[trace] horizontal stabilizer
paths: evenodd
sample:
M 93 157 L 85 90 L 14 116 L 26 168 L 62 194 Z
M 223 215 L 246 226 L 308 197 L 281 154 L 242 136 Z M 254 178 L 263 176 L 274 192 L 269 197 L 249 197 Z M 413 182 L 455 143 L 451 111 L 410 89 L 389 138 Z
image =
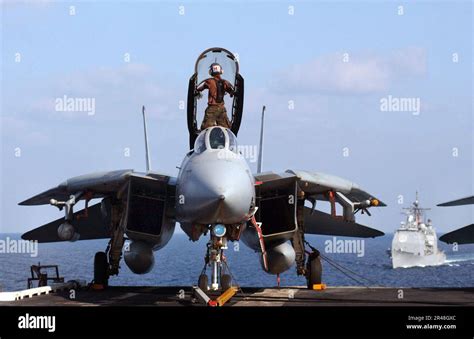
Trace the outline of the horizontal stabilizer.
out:
M 456 206 L 465 205 L 474 204 L 474 196 L 469 196 L 471 197 L 468 197 L 452 201 L 436 205 L 439 206 L 445 207 L 450 206 Z
M 306 207 L 304 212 L 305 216 L 304 224 L 305 222 L 305 233 L 312 234 L 342 236 L 366 238 L 372 238 L 384 235 L 384 233 L 366 226 L 364 226 L 354 222 L 348 222 L 339 217 L 334 217 L 326 213 L 316 210 L 312 211 L 311 208 Z
M 84 216 L 85 210 L 75 212 L 72 223 L 79 235 L 79 240 L 85 240 L 111 238 L 110 237 L 107 225 L 110 223 L 110 214 L 107 210 L 107 216 L 103 217 L 101 210 L 101 203 L 88 207 L 87 217 Z M 59 226 L 65 222 L 64 218 L 60 218 L 23 234 L 21 239 L 28 240 L 35 240 L 40 243 L 57 242 L 63 241 L 58 236 L 57 230 Z
M 474 243 L 474 224 L 473 224 L 466 226 L 454 231 L 445 234 L 438 239 L 449 244 L 454 243 L 461 244 L 465 244 Z

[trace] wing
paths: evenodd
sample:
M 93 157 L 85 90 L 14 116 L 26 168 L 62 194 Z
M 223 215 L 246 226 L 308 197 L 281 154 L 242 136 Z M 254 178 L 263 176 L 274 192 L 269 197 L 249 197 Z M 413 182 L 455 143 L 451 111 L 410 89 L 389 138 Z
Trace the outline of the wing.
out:
M 117 195 L 120 191 L 124 189 L 124 185 L 128 184 L 130 178 L 139 178 L 148 179 L 151 181 L 159 181 L 168 184 L 174 185 L 176 179 L 172 177 L 153 172 L 147 174 L 136 172 L 127 168 L 126 170 L 121 170 L 105 172 L 98 172 L 70 178 L 56 187 L 47 190 L 24 201 L 19 203 L 19 205 L 39 205 L 50 204 L 51 199 L 60 200 L 68 200 L 70 196 L 81 192 L 85 193 L 79 199 L 94 199 Z
M 145 237 L 147 241 L 159 243 L 165 234 L 169 234 L 174 227 L 174 197 L 176 178 L 152 172 L 146 174 L 134 172 L 133 170 L 119 170 L 115 171 L 94 173 L 71 178 L 57 186 L 32 197 L 20 203 L 20 205 L 34 205 L 53 204 L 65 210 L 65 217 L 49 223 L 24 234 L 22 238 L 42 242 L 50 242 L 61 241 L 58 236 L 58 227 L 67 220 L 73 225 L 79 240 L 109 238 L 114 230 L 120 227 L 127 231 L 128 236 Z M 72 207 L 80 200 L 88 201 L 97 198 L 103 198 L 102 203 L 90 207 L 72 214 Z M 71 196 L 76 197 L 71 202 Z
M 305 192 L 306 196 L 311 197 L 317 200 L 329 200 L 329 196 L 328 192 L 341 193 L 352 201 L 361 203 L 367 200 L 373 200 L 378 202 L 372 206 L 383 207 L 387 205 L 371 194 L 363 190 L 356 184 L 348 180 L 336 176 L 318 172 L 310 172 L 298 170 L 288 170 L 285 172 L 295 175 L 298 179 L 299 187 Z
M 474 204 L 474 196 L 471 196 L 467 197 L 452 201 L 436 205 L 439 206 L 445 207 L 450 206 L 458 206 L 463 205 Z
M 266 172 L 255 175 L 257 190 L 257 209 L 256 219 L 261 222 L 263 235 L 267 237 L 273 237 L 275 241 L 279 239 L 288 239 L 290 234 L 296 229 L 298 223 L 304 221 L 305 227 L 305 232 L 312 234 L 334 235 L 364 237 L 374 237 L 383 235 L 383 233 L 365 226 L 355 223 L 355 215 L 358 211 L 367 212 L 370 207 L 387 206 L 373 195 L 363 190 L 357 185 L 345 179 L 330 175 L 314 172 L 288 170 L 283 173 Z M 331 201 L 331 214 L 327 214 L 315 209 L 317 200 Z M 343 216 L 336 216 L 335 206 L 336 202 L 343 207 Z M 297 196 L 298 203 L 294 205 L 288 204 L 288 198 L 292 196 Z M 313 203 L 313 209 L 304 206 L 306 199 Z
M 317 172 L 287 170 L 283 173 L 264 172 L 254 176 L 261 197 L 265 199 L 267 195 L 271 196 L 277 188 L 283 185 L 296 182 L 299 192 L 303 194 L 304 198 L 310 201 L 315 205 L 317 200 L 337 202 L 343 207 L 346 220 L 352 220 L 352 215 L 360 210 L 365 211 L 370 207 L 383 207 L 387 205 L 371 194 L 361 189 L 357 184 L 342 178 L 335 176 Z
M 92 193 L 91 198 L 100 198 L 110 194 L 116 193 L 126 182 L 130 176 L 134 173 L 133 170 L 127 169 L 125 170 L 121 170 L 105 172 L 100 172 L 74 177 L 67 180 L 56 187 L 47 190 L 24 201 L 19 203 L 19 205 L 37 205 L 50 204 L 50 200 L 53 199 L 64 201 L 69 199 L 70 195 L 82 191 L 86 191 Z
M 454 231 L 445 234 L 439 238 L 442 241 L 449 244 L 453 243 L 462 244 L 467 244 L 474 243 L 474 224 L 473 224 L 466 226 Z

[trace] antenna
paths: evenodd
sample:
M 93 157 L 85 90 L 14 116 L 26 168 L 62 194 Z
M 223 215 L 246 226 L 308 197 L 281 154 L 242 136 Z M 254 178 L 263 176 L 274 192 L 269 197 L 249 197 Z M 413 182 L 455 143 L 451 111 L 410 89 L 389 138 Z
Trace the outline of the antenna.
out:
M 147 127 L 145 110 L 145 106 L 142 106 L 143 121 L 144 127 L 145 148 L 146 164 L 146 169 L 147 173 L 149 172 L 151 168 L 150 163 L 150 159 L 148 143 L 147 132 Z
M 262 165 L 263 151 L 264 125 L 264 115 L 266 107 L 264 106 L 262 107 L 261 126 L 260 135 L 259 154 L 257 168 L 257 173 L 261 173 L 262 171 Z

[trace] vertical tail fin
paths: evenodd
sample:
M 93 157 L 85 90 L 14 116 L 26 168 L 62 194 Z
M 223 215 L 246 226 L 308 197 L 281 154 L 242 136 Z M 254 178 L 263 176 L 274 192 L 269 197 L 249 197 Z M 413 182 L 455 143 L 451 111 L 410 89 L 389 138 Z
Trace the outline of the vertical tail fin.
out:
M 145 110 L 145 106 L 142 106 L 143 121 L 144 127 L 145 148 L 146 164 L 146 171 L 148 172 L 151 170 L 150 159 L 148 142 L 147 133 L 147 126 Z
M 264 128 L 264 115 L 266 107 L 264 106 L 262 107 L 261 126 L 260 135 L 259 152 L 257 168 L 257 173 L 261 173 L 262 171 L 262 166 L 263 152 L 263 148 Z

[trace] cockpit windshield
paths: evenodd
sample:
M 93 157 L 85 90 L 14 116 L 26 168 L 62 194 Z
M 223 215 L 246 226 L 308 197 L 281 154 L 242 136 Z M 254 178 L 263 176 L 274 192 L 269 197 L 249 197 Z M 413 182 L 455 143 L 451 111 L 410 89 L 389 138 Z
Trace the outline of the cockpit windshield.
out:
M 201 153 L 208 149 L 228 149 L 235 153 L 239 153 L 238 150 L 237 138 L 229 129 L 225 129 L 220 127 L 214 127 L 204 131 L 200 133 L 195 142 L 194 147 L 194 151 L 197 153 Z
M 206 145 L 205 140 L 206 132 L 202 132 L 197 138 L 195 142 L 194 149 L 195 152 L 197 153 L 201 153 L 205 151 L 206 149 Z
M 229 130 L 227 130 L 227 132 L 229 139 L 229 148 L 232 152 L 237 153 L 238 153 L 238 148 L 237 139 L 233 132 Z
M 221 128 L 216 127 L 218 128 L 214 128 L 210 131 L 209 138 L 209 143 L 211 148 L 214 149 L 220 149 L 225 148 L 226 139 L 225 137 L 224 130 Z

